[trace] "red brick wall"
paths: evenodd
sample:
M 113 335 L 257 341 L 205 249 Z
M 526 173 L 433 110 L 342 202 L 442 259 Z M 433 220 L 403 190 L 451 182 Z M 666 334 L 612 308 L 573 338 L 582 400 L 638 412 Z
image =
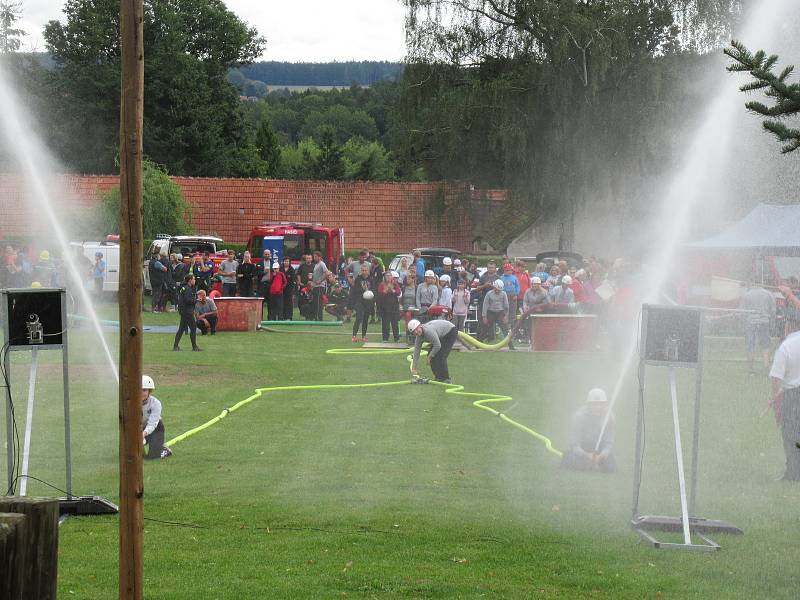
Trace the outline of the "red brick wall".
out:
M 309 221 L 331 226 L 344 226 L 347 249 L 365 246 L 377 250 L 399 250 L 422 246 L 444 246 L 466 251 L 471 249 L 476 224 L 472 222 L 470 206 L 481 209 L 473 212 L 484 214 L 506 200 L 503 190 L 470 191 L 466 186 L 437 183 L 392 183 L 305 181 L 173 177 L 193 211 L 193 225 L 200 234 L 215 234 L 232 243 L 245 243 L 252 227 L 265 221 Z M 41 219 L 36 219 L 33 226 L 27 216 L 30 203 L 18 176 L 0 175 L 0 207 L 3 213 L 0 236 L 29 235 L 42 228 Z M 62 177 L 63 188 L 58 201 L 66 207 L 87 209 L 97 205 L 104 192 L 119 183 L 116 176 L 70 176 Z M 447 209 L 444 217 L 426 216 L 432 205 L 441 205 L 443 188 Z

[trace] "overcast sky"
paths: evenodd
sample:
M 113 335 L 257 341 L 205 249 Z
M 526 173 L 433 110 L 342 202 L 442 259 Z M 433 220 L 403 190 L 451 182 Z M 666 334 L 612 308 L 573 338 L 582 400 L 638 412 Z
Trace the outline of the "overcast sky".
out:
M 226 0 L 227 7 L 267 38 L 267 50 L 262 60 L 325 62 L 335 60 L 379 60 L 400 61 L 404 56 L 404 9 L 400 0 Z M 20 0 L 23 6 L 23 18 L 21 26 L 28 34 L 23 42 L 25 50 L 45 51 L 42 31 L 44 24 L 51 19 L 63 20 L 63 0 Z

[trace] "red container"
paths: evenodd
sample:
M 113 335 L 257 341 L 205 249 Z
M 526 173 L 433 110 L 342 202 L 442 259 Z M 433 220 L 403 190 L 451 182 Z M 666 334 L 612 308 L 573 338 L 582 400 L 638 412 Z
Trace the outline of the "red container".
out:
M 592 351 L 596 348 L 597 320 L 596 315 L 572 315 L 549 314 L 545 315 L 536 315 L 531 318 L 531 337 L 534 351 Z
M 218 312 L 218 321 L 216 331 L 256 331 L 262 319 L 262 305 L 263 301 L 261 298 L 229 297 L 223 297 L 214 299 Z

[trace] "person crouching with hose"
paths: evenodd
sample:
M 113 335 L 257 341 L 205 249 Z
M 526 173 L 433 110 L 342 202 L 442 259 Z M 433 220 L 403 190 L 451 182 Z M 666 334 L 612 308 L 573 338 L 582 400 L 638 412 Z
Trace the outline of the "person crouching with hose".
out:
M 160 401 L 151 393 L 155 388 L 153 379 L 147 375 L 142 375 L 142 442 L 148 449 L 145 459 L 165 459 L 172 455 L 172 451 L 164 445 L 165 435 L 165 428 L 161 419 L 162 407 Z
M 413 354 L 411 372 L 413 377 L 418 377 L 418 371 L 417 367 L 421 351 L 422 343 L 427 340 L 432 344 L 427 358 L 436 381 L 448 384 L 452 383 L 449 373 L 447 359 L 458 334 L 456 326 L 452 322 L 445 320 L 434 320 L 423 324 L 415 318 L 408 322 L 408 329 L 415 337 L 415 346 Z

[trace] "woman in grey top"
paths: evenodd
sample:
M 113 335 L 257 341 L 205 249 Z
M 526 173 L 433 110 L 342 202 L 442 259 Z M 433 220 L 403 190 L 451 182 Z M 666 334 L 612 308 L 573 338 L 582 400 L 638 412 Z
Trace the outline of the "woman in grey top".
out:
M 437 304 L 440 292 L 439 288 L 436 284 L 436 277 L 433 271 L 429 270 L 425 272 L 425 282 L 417 286 L 416 295 L 416 305 L 419 309 L 420 320 L 425 320 L 421 318 L 427 315 L 428 308 Z

